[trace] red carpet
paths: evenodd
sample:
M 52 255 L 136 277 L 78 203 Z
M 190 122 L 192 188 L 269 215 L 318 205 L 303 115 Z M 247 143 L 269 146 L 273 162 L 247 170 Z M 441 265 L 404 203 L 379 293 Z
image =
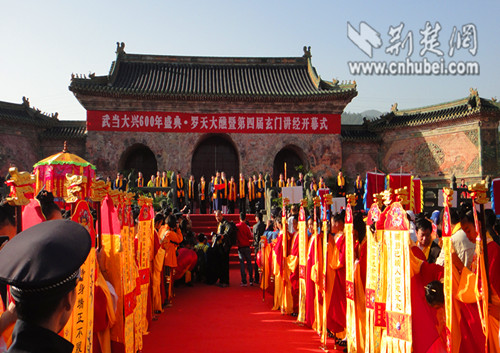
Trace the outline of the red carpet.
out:
M 295 325 L 295 318 L 270 310 L 272 306 L 272 297 L 266 293 L 266 300 L 262 302 L 262 292 L 259 287 L 240 287 L 240 270 L 232 269 L 230 273 L 230 287 L 224 288 L 202 284 L 196 284 L 192 287 L 180 286 L 175 289 L 174 307 L 166 308 L 157 321 L 153 322 L 149 335 L 144 336 L 143 353 L 179 352 L 324 352 L 319 347 L 320 343 L 319 338 L 310 328 Z M 329 351 L 333 353 L 333 341 L 329 340 Z

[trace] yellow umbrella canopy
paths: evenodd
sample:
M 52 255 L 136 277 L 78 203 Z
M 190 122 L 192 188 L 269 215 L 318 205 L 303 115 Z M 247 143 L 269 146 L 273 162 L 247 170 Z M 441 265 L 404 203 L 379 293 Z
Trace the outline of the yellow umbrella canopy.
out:
M 95 166 L 78 156 L 69 152 L 67 148 L 67 144 L 65 141 L 63 151 L 43 159 L 34 165 L 34 172 L 36 179 L 35 193 L 37 193 L 43 188 L 53 193 L 57 201 L 63 201 L 62 199 L 66 194 L 66 189 L 65 184 L 67 180 L 66 174 L 84 177 L 84 181 L 81 185 L 81 190 L 78 195 L 80 199 L 90 198 L 90 185 L 95 175 Z

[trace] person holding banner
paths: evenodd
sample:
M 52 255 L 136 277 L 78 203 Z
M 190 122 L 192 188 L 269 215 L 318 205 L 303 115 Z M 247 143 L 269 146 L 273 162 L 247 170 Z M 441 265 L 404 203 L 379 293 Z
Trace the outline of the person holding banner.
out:
M 328 253 L 327 257 L 328 261 L 327 274 L 327 298 L 326 302 L 327 308 L 327 318 L 326 326 L 337 339 L 337 344 L 341 346 L 346 346 L 346 341 L 342 340 L 345 335 L 346 321 L 346 310 L 347 306 L 346 299 L 346 270 L 345 265 L 346 253 L 344 230 L 344 211 L 334 215 L 331 225 L 331 232 L 328 243 Z
M 478 258 L 478 248 L 470 269 L 463 264 L 455 253 L 452 254 L 453 264 L 460 275 L 457 298 L 460 302 L 461 319 L 460 324 L 461 341 L 460 352 L 469 352 L 483 348 L 487 344 L 490 352 L 500 352 L 499 339 L 500 285 L 500 246 L 493 241 L 490 235 L 486 233 L 487 262 L 484 263 L 484 273 L 481 268 L 481 264 Z M 473 210 L 463 210 L 461 217 L 461 226 L 470 241 L 475 243 L 478 234 L 476 229 Z M 488 305 L 481 302 L 477 296 L 477 292 L 489 293 Z M 475 286 L 482 282 L 482 290 Z M 482 281 L 478 283 L 478 275 Z M 485 337 L 485 330 L 488 336 Z
M 56 220 L 40 223 L 20 233 L 5 245 L 0 254 L 0 281 L 10 285 L 11 294 L 15 302 L 18 317 L 13 334 L 13 342 L 8 352 L 72 352 L 73 344 L 57 334 L 64 328 L 71 315 L 76 301 L 76 287 L 81 278 L 80 269 L 89 254 L 91 247 L 91 239 L 88 231 L 82 226 L 75 222 L 67 220 Z

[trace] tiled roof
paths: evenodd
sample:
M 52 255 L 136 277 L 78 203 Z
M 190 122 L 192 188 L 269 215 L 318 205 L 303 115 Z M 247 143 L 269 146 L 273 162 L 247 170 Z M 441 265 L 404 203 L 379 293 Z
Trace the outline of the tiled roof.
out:
M 16 123 L 25 123 L 38 126 L 50 126 L 58 123 L 57 113 L 50 115 L 41 112 L 40 110 L 30 107 L 29 100 L 23 97 L 23 103 L 19 104 L 4 102 L 0 101 L 0 121 Z
M 50 128 L 44 131 L 41 135 L 42 138 L 61 139 L 65 139 L 86 138 L 87 134 L 86 121 L 59 121 L 57 125 Z
M 305 54 L 301 57 L 261 58 L 213 57 L 143 55 L 125 53 L 122 47 L 117 49 L 117 59 L 112 65 L 108 76 L 72 77 L 69 89 L 76 94 L 134 97 L 150 99 L 169 99 L 238 100 L 242 99 L 265 100 L 308 100 L 351 99 L 357 95 L 355 82 L 342 84 L 321 80 L 311 63 L 310 51 L 304 49 Z
M 344 125 L 344 123 L 341 127 L 341 136 L 343 141 L 382 141 L 378 133 L 368 128 L 366 124 L 360 125 Z
M 486 99 L 479 97 L 477 90 L 471 89 L 468 97 L 455 101 L 409 110 L 397 110 L 397 103 L 392 107 L 391 112 L 381 116 L 380 118 L 369 123 L 370 128 L 379 129 L 403 126 L 417 126 L 444 121 L 448 121 L 465 118 L 479 113 L 488 111 L 500 114 L 500 108 L 495 101 Z

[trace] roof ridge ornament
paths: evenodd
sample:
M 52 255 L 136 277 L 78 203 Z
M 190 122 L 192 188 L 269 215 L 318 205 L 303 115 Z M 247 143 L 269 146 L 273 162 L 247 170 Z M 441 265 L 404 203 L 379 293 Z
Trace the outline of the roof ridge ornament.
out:
M 119 55 L 121 54 L 125 54 L 124 47 L 125 49 L 125 43 L 123 42 L 119 43 L 121 42 L 116 42 L 117 46 L 116 52 L 115 53 Z
M 22 97 L 23 105 L 24 105 L 28 107 L 30 107 L 30 105 L 29 98 L 27 98 L 24 96 Z
M 392 112 L 394 113 L 398 111 L 398 104 L 397 102 L 395 103 L 391 106 L 391 112 Z
M 312 57 L 311 52 L 311 46 L 304 46 L 303 49 L 304 53 L 303 57 L 307 58 L 311 58 Z

